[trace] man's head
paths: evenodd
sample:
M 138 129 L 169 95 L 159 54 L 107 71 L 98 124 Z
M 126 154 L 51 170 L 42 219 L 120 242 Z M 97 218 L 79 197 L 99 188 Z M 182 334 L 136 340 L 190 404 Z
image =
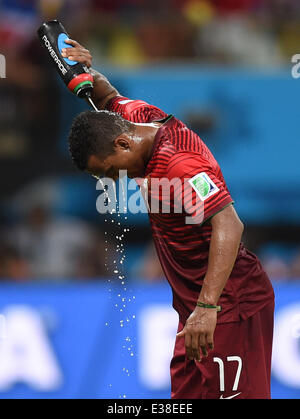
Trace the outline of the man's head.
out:
M 120 170 L 127 170 L 129 177 L 135 177 L 142 176 L 145 168 L 140 145 L 135 136 L 136 125 L 124 119 L 118 114 L 107 111 L 94 112 L 96 111 L 86 111 L 77 116 L 74 120 L 71 129 L 69 137 L 69 149 L 73 162 L 80 170 L 88 172 L 95 176 L 104 176 L 116 179 Z

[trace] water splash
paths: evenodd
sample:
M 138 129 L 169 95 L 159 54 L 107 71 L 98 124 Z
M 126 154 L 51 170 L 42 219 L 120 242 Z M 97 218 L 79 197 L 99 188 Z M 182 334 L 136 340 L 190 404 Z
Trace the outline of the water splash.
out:
M 119 194 L 122 199 L 117 200 L 117 192 L 115 182 L 113 191 L 114 195 L 112 198 L 117 202 L 116 210 L 111 206 L 112 200 L 107 191 L 101 179 L 99 179 L 104 192 L 104 197 L 107 206 L 110 210 L 104 219 L 105 227 L 104 238 L 105 236 L 105 266 L 107 271 L 112 274 L 112 279 L 108 279 L 109 285 L 115 285 L 109 287 L 109 299 L 113 301 L 113 308 L 118 311 L 119 315 L 118 323 L 120 328 L 125 331 L 135 319 L 135 315 L 129 313 L 130 308 L 136 297 L 132 296 L 126 280 L 126 260 L 125 243 L 126 237 L 130 230 L 126 224 L 127 218 L 127 197 L 124 182 L 120 182 Z M 129 336 L 127 331 L 127 335 L 124 339 L 124 345 L 122 345 L 121 355 L 127 363 L 132 362 L 131 359 L 135 356 L 134 339 Z M 135 371 L 128 366 L 124 365 L 122 372 L 128 377 Z M 106 327 L 116 327 L 107 321 L 105 324 Z M 123 394 L 120 398 L 126 398 L 126 394 Z M 108 240 L 110 236 L 113 240 Z M 109 247 L 113 247 L 111 250 Z

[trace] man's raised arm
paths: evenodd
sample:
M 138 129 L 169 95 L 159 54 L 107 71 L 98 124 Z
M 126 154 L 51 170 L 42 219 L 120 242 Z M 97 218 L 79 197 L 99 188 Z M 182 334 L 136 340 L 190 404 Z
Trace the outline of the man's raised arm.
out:
M 92 57 L 89 50 L 86 49 L 82 46 L 76 41 L 72 40 L 66 40 L 65 42 L 70 45 L 70 48 L 66 48 L 62 50 L 62 56 L 71 60 L 79 62 L 87 66 L 90 70 L 90 72 L 94 78 L 94 86 L 92 94 L 92 99 L 95 104 L 99 110 L 104 109 L 108 101 L 114 97 L 119 95 L 118 91 L 112 86 L 106 77 L 91 68 L 92 62 Z

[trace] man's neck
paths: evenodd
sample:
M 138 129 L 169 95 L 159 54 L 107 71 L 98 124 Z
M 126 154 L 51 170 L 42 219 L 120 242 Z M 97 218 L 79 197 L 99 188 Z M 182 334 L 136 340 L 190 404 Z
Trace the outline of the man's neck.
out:
M 140 142 L 142 156 L 146 167 L 149 162 L 151 158 L 155 139 L 156 135 L 158 131 L 163 124 L 159 122 L 154 122 L 149 124 L 136 124 L 135 136 L 135 140 Z

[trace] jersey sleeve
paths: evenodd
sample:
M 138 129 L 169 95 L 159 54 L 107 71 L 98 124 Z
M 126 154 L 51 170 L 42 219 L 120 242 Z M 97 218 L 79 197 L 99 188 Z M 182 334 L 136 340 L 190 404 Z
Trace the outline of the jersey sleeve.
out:
M 150 123 L 154 121 L 166 118 L 168 115 L 160 109 L 141 100 L 132 100 L 121 96 L 117 96 L 112 99 L 107 103 L 106 108 L 107 110 L 118 113 L 125 119 L 132 122 L 141 123 Z
M 189 219 L 188 223 L 200 225 L 204 223 L 227 206 L 234 202 L 229 193 L 220 169 L 218 165 L 213 165 L 200 154 L 184 152 L 177 153 L 169 160 L 167 175 L 168 179 L 172 180 L 176 179 L 174 191 L 174 204 L 183 208 Z

